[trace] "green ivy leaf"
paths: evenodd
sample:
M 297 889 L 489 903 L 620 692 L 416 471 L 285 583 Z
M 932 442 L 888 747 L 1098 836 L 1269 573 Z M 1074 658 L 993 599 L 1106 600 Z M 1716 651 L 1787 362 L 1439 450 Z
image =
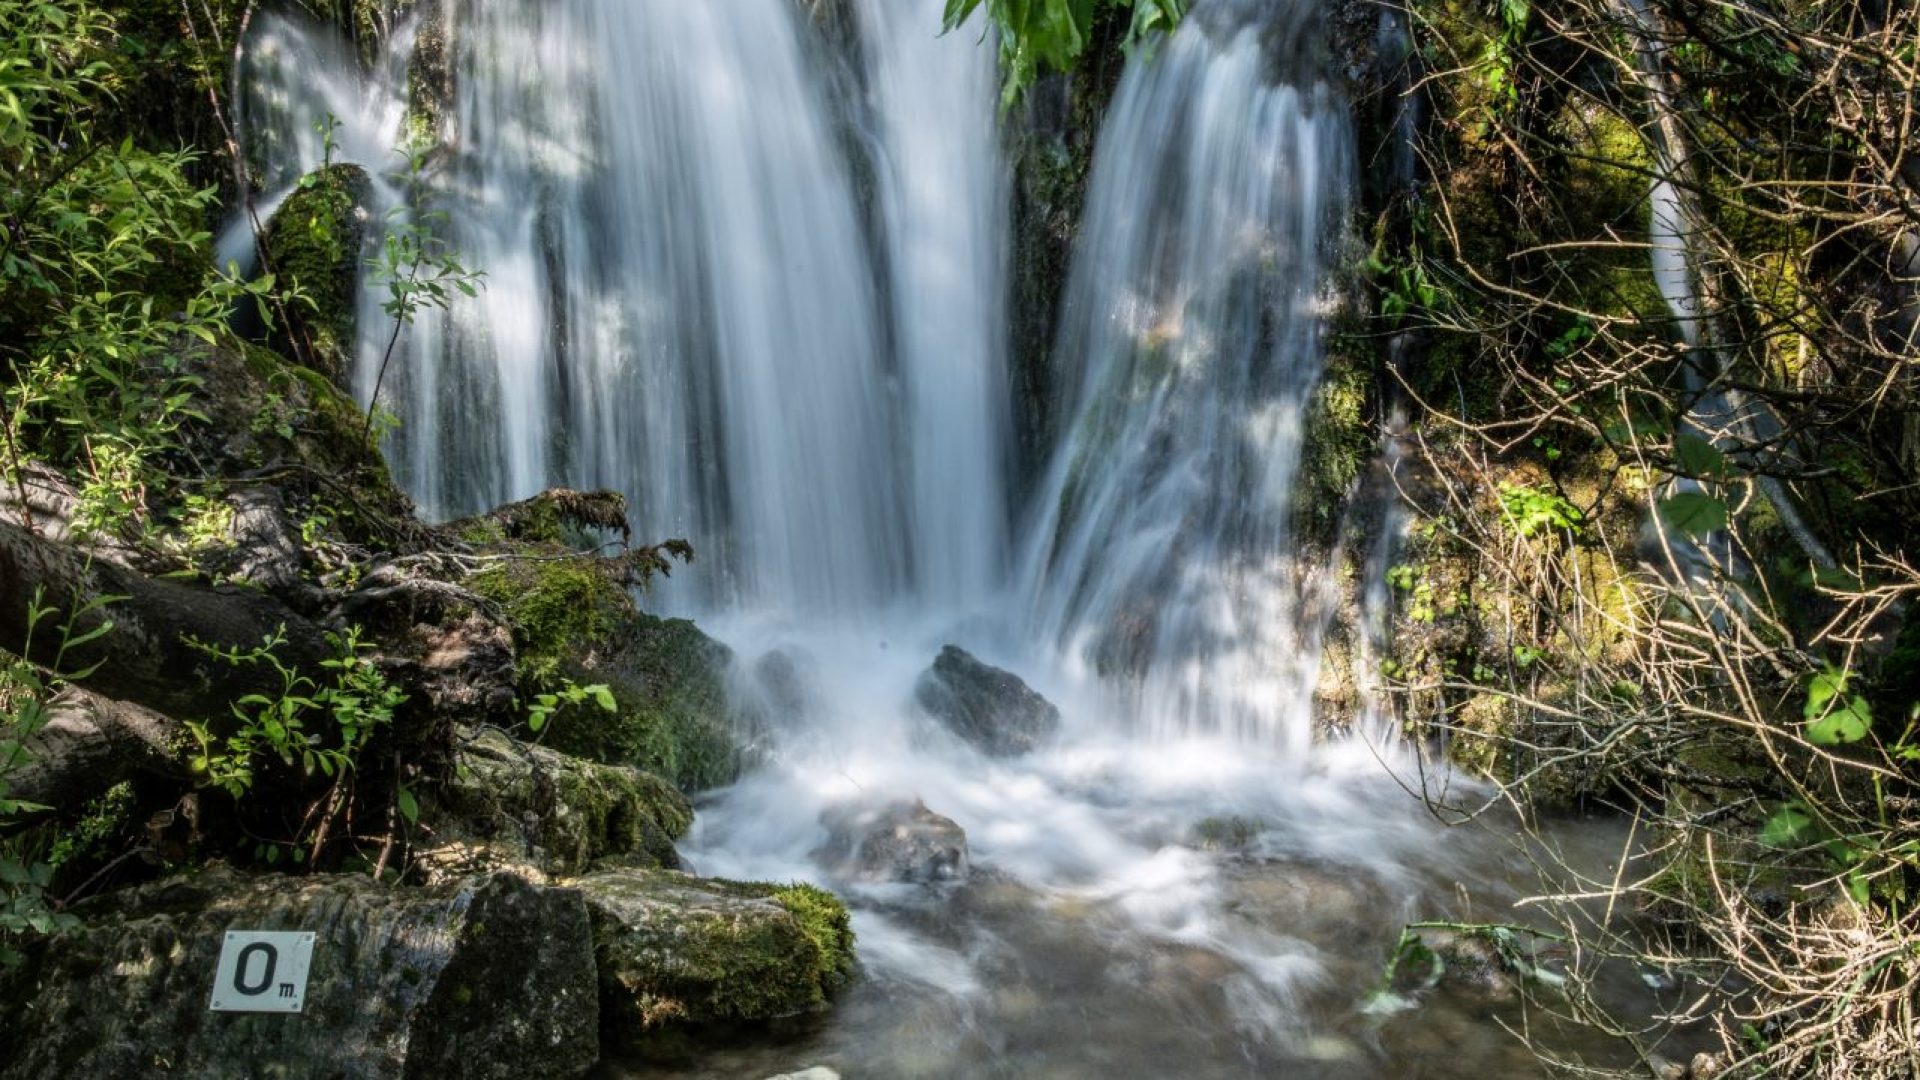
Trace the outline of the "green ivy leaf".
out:
M 397 809 L 409 825 L 418 824 L 419 806 L 415 797 L 408 788 L 402 787 L 397 790 Z

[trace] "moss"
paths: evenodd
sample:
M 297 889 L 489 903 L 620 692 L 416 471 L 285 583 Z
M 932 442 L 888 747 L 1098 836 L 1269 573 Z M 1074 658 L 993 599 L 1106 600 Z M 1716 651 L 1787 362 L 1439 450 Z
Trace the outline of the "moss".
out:
M 838 898 L 818 887 L 803 883 L 794 883 L 773 890 L 769 896 L 792 915 L 818 950 L 821 958 L 818 981 L 823 992 L 830 994 L 850 983 L 855 973 L 855 940 L 848 911 Z
M 335 381 L 343 380 L 349 369 L 356 342 L 359 271 L 369 216 L 367 205 L 371 182 L 363 167 L 351 164 L 335 164 L 308 174 L 268 220 L 263 241 L 269 263 L 283 285 L 298 298 L 289 308 L 295 325 L 286 349 Z
M 1337 350 L 1328 359 L 1326 370 L 1308 406 L 1302 447 L 1294 488 L 1294 529 L 1300 538 L 1322 549 L 1331 548 L 1347 501 L 1374 449 L 1374 435 L 1371 418 L 1374 383 L 1372 355 L 1358 346 L 1359 340 L 1348 340 L 1348 348 Z
M 676 1050 L 675 1036 L 694 1029 L 765 1023 L 825 1010 L 831 994 L 851 980 L 854 969 L 854 943 L 845 907 L 832 895 L 814 887 L 701 879 L 665 871 L 592 874 L 577 883 L 589 903 L 602 990 L 603 1024 L 608 1034 L 630 1051 L 658 1057 Z
M 501 605 L 513 627 L 521 661 L 523 694 L 543 692 L 562 680 L 610 686 L 618 709 L 610 716 L 591 703 L 562 709 L 553 718 L 546 737 L 549 746 L 597 761 L 630 764 L 669 778 L 686 790 L 699 790 L 728 782 L 737 774 L 738 762 L 726 677 L 732 654 L 687 620 L 658 618 L 641 613 L 609 568 L 589 557 L 514 560 L 476 576 L 469 584 L 477 592 Z
M 589 651 L 605 643 L 620 620 L 637 615 L 623 587 L 589 557 L 516 559 L 474 576 L 468 584 L 474 591 L 500 605 L 513 626 L 524 681 L 531 687 L 545 688 L 557 681 L 566 662 L 575 652 Z

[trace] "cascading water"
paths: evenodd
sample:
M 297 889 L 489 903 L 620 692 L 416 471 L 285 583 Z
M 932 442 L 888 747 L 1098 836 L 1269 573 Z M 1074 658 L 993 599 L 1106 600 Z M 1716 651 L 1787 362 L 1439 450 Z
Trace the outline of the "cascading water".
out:
M 767 763 L 703 804 L 684 850 L 702 873 L 757 879 L 830 878 L 818 856 L 834 807 L 917 798 L 966 828 L 976 872 L 966 884 L 939 888 L 833 879 L 853 907 L 866 973 L 809 1052 L 869 1076 L 1350 1075 L 1383 1053 L 1355 1009 L 1405 916 L 1445 908 L 1446 883 L 1497 881 L 1470 874 L 1362 752 L 1307 748 L 1317 653 L 1316 574 L 1292 552 L 1287 522 L 1306 399 L 1318 378 L 1322 256 L 1345 209 L 1350 138 L 1341 103 L 1312 73 L 1309 0 L 1202 2 L 1175 36 L 1131 62 L 1102 137 L 1056 357 L 1071 422 L 1021 541 L 1010 536 L 1005 312 L 1007 185 L 999 150 L 993 46 L 972 29 L 939 36 L 940 0 L 849 0 L 858 49 L 836 56 L 792 0 L 444 0 L 453 87 L 428 185 L 464 261 L 487 273 L 486 292 L 405 328 L 381 397 L 401 421 L 388 446 L 398 474 L 430 516 L 475 512 L 554 483 L 624 490 L 642 536 L 687 535 L 703 559 L 658 600 L 695 613 L 758 674 L 775 674 Z M 315 28 L 270 19 L 255 46 L 249 148 L 281 186 L 320 160 L 302 108 L 340 116 L 342 156 L 389 170 L 405 118 L 406 34 L 380 76 L 351 86 Z M 941 643 L 954 640 L 1029 677 L 1066 715 L 1059 740 L 1021 759 L 986 758 L 915 712 L 911 687 Z M 360 394 L 371 394 L 391 327 L 370 294 L 361 310 Z M 762 1046 L 710 1058 L 712 1076 L 765 1075 L 793 1062 Z M 1224 831 L 1239 857 L 1208 850 Z
M 1275 79 L 1275 67 L 1299 69 L 1298 47 L 1314 6 L 1221 4 L 1195 10 L 1193 31 L 1177 34 L 1154 63 L 1129 72 L 1102 136 L 1057 351 L 1061 369 L 1081 372 L 1073 421 L 1044 490 L 1029 572 L 1040 627 L 1080 661 L 1135 687 L 1135 714 L 1159 733 L 1223 732 L 1304 752 L 1311 736 L 1310 698 L 1317 668 L 1311 568 L 1300 564 L 1287 533 L 1306 402 L 1320 372 L 1321 251 L 1342 211 L 1349 178 L 1348 119 L 1324 84 Z

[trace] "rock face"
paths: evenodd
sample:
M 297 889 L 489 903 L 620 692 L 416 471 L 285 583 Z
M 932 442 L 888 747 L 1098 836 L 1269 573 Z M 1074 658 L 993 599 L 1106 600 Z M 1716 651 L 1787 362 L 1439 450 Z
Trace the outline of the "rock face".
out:
M 930 883 L 963 879 L 969 870 L 967 842 L 964 830 L 952 820 L 933 812 L 918 800 L 835 808 L 822 817 L 830 835 L 827 843 L 815 856 L 839 878 L 875 881 Z
M 596 990 L 587 910 L 578 891 L 537 888 L 510 874 L 488 875 L 433 889 L 395 890 L 362 876 L 250 877 L 217 869 L 114 894 L 79 907 L 83 929 L 33 949 L 20 969 L 0 972 L 0 1022 L 7 1034 L 0 1078 L 182 1076 L 209 1078 L 381 1078 L 579 1076 L 598 1059 Z M 317 933 L 303 1013 L 294 1015 L 209 1012 L 208 1004 L 223 934 L 229 930 L 299 930 Z
M 990 756 L 1011 757 L 1026 753 L 1054 737 L 1060 721 L 1059 710 L 1012 673 L 987 665 L 956 646 L 947 645 L 916 685 L 916 700 L 924 710 L 958 736 Z
M 825 1009 L 828 995 L 851 979 L 854 944 L 845 909 L 830 895 L 807 885 L 778 886 L 702 879 L 671 871 L 616 871 L 592 874 L 575 883 L 585 897 L 592 922 L 606 1032 L 626 1048 L 644 1050 L 652 1037 L 685 1027 L 780 1019 Z
M 514 740 L 495 728 L 468 735 L 457 751 L 455 775 L 431 800 L 423 816 L 437 846 L 418 860 L 441 875 L 522 864 L 554 877 L 584 874 L 597 860 L 609 860 L 633 866 L 679 868 L 680 862 L 673 844 L 691 826 L 692 810 L 685 797 L 662 778 L 629 767 L 598 764 Z

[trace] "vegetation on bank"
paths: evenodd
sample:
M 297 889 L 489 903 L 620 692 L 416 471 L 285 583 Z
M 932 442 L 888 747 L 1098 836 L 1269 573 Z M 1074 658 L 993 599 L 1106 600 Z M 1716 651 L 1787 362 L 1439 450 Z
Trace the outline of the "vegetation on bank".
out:
M 1720 1066 L 1765 1075 L 1906 1075 L 1920 1058 L 1916 816 L 1916 573 L 1910 526 L 1920 491 L 1920 423 L 1912 371 L 1920 285 L 1911 110 L 1920 16 L 1900 5 L 1468 2 L 1439 0 L 1407 7 L 1413 53 L 1399 83 L 1426 112 L 1416 146 L 1420 174 L 1371 208 L 1380 330 L 1411 344 L 1386 386 L 1411 406 L 1408 537 L 1388 578 L 1400 601 L 1389 681 L 1410 731 L 1441 734 L 1455 757 L 1499 780 L 1501 797 L 1524 808 L 1604 807 L 1633 816 L 1644 848 L 1612 882 L 1556 877 L 1555 893 L 1597 895 L 1641 918 L 1602 920 L 1575 900 L 1545 903 L 1584 959 L 1555 1007 L 1619 1033 L 1657 1065 L 1661 1030 L 1628 1031 L 1603 1012 L 1580 981 L 1622 959 L 1701 988 L 1671 1023 L 1701 1022 L 1721 1036 Z M 1654 182 L 1670 185 L 1681 238 L 1649 243 Z M 1650 268 L 1656 258 L 1675 266 L 1698 311 L 1680 319 Z

